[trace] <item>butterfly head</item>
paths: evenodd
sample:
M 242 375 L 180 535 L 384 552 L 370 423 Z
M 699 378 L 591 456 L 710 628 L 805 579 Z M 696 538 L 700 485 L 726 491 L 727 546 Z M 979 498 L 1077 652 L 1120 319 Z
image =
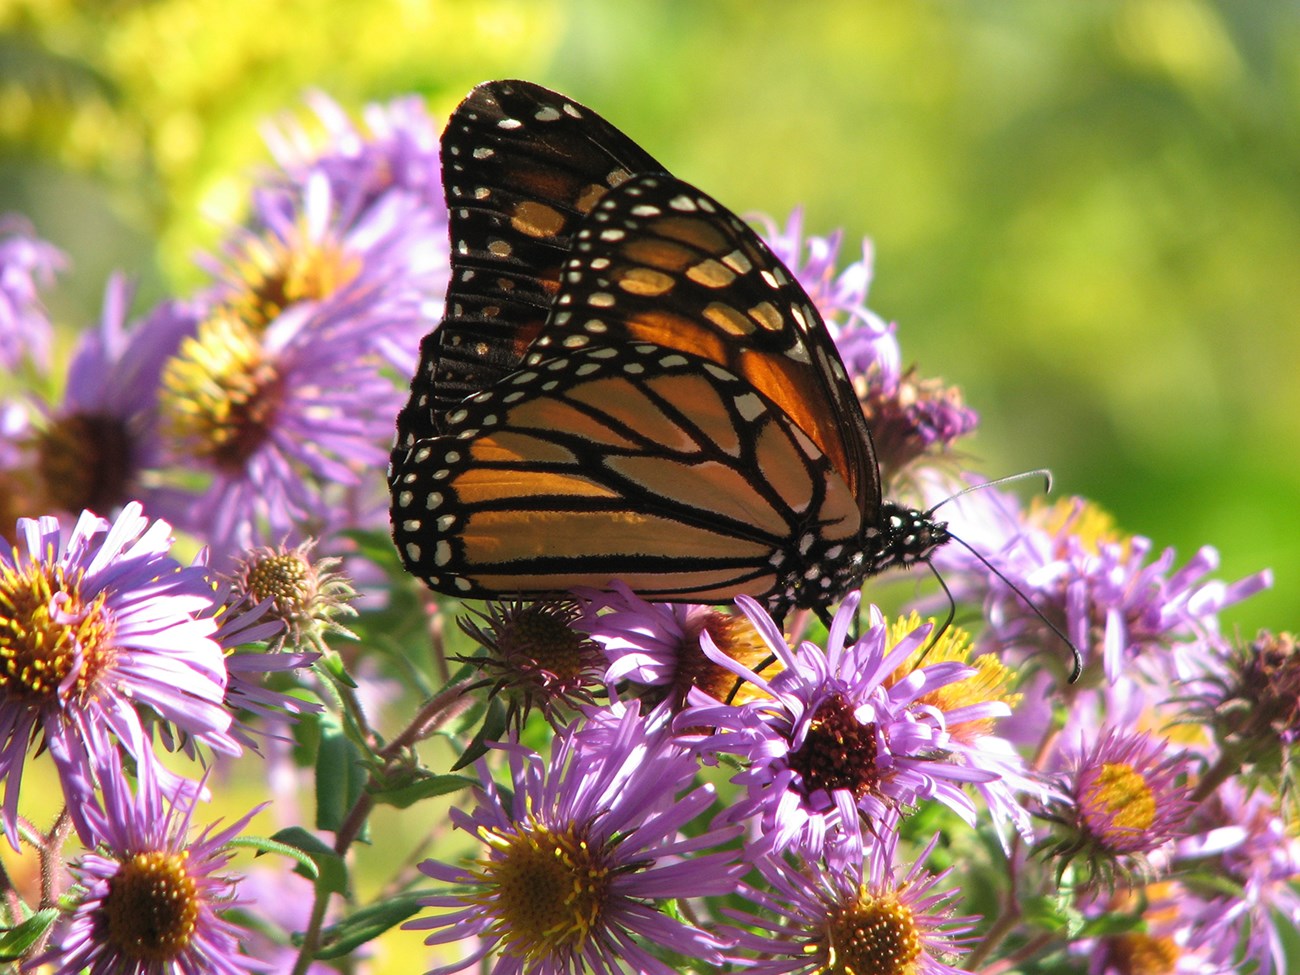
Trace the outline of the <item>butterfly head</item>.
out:
M 877 523 L 867 528 L 864 534 L 863 576 L 871 576 L 893 567 L 906 567 L 928 560 L 932 552 L 951 538 L 946 522 L 933 520 L 929 512 L 907 507 L 890 502 L 884 502 L 881 506 Z

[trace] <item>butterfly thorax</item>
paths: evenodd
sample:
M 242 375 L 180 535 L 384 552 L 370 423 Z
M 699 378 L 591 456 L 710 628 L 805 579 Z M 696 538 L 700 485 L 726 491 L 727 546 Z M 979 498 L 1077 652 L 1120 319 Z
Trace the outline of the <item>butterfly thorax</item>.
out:
M 905 568 L 927 560 L 932 552 L 950 538 L 946 523 L 933 520 L 926 512 L 885 501 L 880 507 L 877 522 L 865 527 L 856 545 L 822 539 L 815 531 L 805 532 L 792 552 L 778 554 L 783 577 L 772 604 L 776 613 L 783 613 L 792 607 L 818 609 L 861 586 L 864 580 L 894 567 Z

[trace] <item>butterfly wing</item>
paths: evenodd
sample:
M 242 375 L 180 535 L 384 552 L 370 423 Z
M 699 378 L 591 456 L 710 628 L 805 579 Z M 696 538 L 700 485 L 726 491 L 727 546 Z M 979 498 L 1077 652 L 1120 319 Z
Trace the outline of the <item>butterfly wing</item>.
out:
M 399 418 L 399 443 L 435 434 L 442 412 L 515 370 L 546 320 L 577 228 L 604 192 L 638 172 L 664 170 L 656 160 L 597 114 L 562 95 L 524 81 L 494 81 L 477 86 L 455 110 L 442 137 L 442 175 L 449 212 L 452 268 L 443 322 L 422 342 L 420 366 L 413 381 L 411 400 Z
M 725 367 L 774 404 L 813 441 L 858 498 L 860 516 L 867 525 L 875 522 L 881 499 L 879 473 L 864 415 L 830 334 L 808 294 L 749 226 L 710 196 L 667 174 L 640 174 L 605 194 L 577 233 L 550 318 L 524 361 L 530 363 L 590 344 L 645 342 L 690 353 Z
M 398 472 L 393 485 L 393 535 L 408 569 L 437 591 L 488 599 L 509 593 L 532 597 L 556 594 L 574 586 L 603 587 L 617 577 L 647 598 L 675 601 L 724 601 L 741 592 L 789 606 L 840 595 L 845 581 L 808 572 L 851 544 L 860 528 L 856 497 L 819 448 L 781 408 L 753 389 L 752 382 L 705 358 L 656 344 L 637 342 L 615 346 L 589 347 L 536 363 L 463 402 L 444 417 L 448 433 L 419 442 Z

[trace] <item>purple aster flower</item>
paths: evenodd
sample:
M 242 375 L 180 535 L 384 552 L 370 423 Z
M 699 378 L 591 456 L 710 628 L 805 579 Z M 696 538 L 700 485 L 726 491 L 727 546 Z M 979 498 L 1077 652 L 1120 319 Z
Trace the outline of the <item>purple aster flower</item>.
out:
M 911 675 L 921 664 L 951 661 L 971 667 L 971 676 L 932 688 L 917 699 L 917 704 L 932 706 L 945 715 L 947 737 L 946 744 L 951 760 L 969 767 L 997 772 L 996 778 L 971 783 L 991 811 L 1005 850 L 1011 849 L 1003 824 L 1010 824 L 1026 841 L 1033 838 L 1032 818 L 1024 798 L 1033 798 L 1035 806 L 1056 793 L 1046 782 L 1026 769 L 1021 755 L 1008 739 L 993 730 L 1023 705 L 1024 695 L 1011 689 L 1016 676 L 1010 668 L 992 654 L 982 654 L 971 659 L 973 647 L 965 631 L 952 625 L 917 649 L 883 681 L 886 688 Z M 888 644 L 897 646 L 922 625 L 915 613 L 890 625 Z
M 84 842 L 91 843 L 97 836 L 84 813 L 100 771 L 118 745 L 143 767 L 154 760 L 140 712 L 175 726 L 176 731 L 223 752 L 239 753 L 239 746 L 228 734 L 231 717 L 222 705 L 227 677 L 221 650 L 214 638 L 217 622 L 202 615 L 212 607 L 213 593 L 203 566 L 183 567 L 169 556 L 170 528 L 164 521 L 150 523 L 133 502 L 111 523 L 86 512 L 66 538 L 55 518 L 19 520 L 17 545 L 0 544 L 0 777 L 4 782 L 3 818 L 7 836 L 16 844 L 17 805 L 26 752 L 39 740 L 56 765 L 70 813 Z
M 892 333 L 893 329 L 865 305 L 873 275 L 874 252 L 869 239 L 862 240 L 862 260 L 849 263 L 842 271 L 837 269 L 844 232 L 838 230 L 828 237 L 803 236 L 803 211 L 797 207 L 789 217 L 784 228 L 778 228 L 774 221 L 761 215 L 757 217 L 762 236 L 774 253 L 793 273 L 831 327 L 862 327 L 876 334 Z
M 1192 919 L 1204 911 L 1206 905 L 1176 881 L 1160 881 L 1136 890 L 1124 888 L 1083 906 L 1083 915 L 1090 919 L 1103 919 L 1112 924 L 1118 916 L 1136 916 L 1142 922 L 1131 930 L 1118 934 L 1072 942 L 1069 949 L 1073 955 L 1087 955 L 1089 975 L 1139 975 L 1143 973 L 1162 973 L 1166 975 L 1225 975 L 1238 969 L 1232 964 L 1232 943 L 1191 945 Z
M 1209 546 L 1202 547 L 1183 568 L 1174 569 L 1175 553 L 1171 547 L 1150 561 L 1153 547 L 1149 539 L 1117 533 L 1108 515 L 1082 498 L 1065 499 L 1050 506 L 1035 505 L 1025 514 L 1012 496 L 988 488 L 959 498 L 948 508 L 950 529 L 987 558 L 1072 640 L 1088 666 L 1100 659 L 1107 682 L 1117 683 L 1131 661 L 1162 681 L 1197 676 L 1188 663 L 1202 647 L 1218 648 L 1218 611 L 1272 585 L 1267 569 L 1231 584 L 1204 578 L 1218 567 L 1218 554 Z M 957 545 L 938 551 L 935 561 L 964 599 L 983 599 L 989 626 L 982 637 L 990 648 L 1041 648 L 1058 657 L 1061 642 L 1015 592 Z
M 960 763 L 974 754 L 953 752 L 944 710 L 923 700 L 944 686 L 974 675 L 974 669 L 951 660 L 920 666 L 889 686 L 890 675 L 926 642 L 931 627 L 919 627 L 891 646 L 885 621 L 873 607 L 868 631 L 855 643 L 846 643 L 847 633 L 856 616 L 859 597 L 855 592 L 845 599 L 832 621 L 825 651 L 808 641 L 790 649 L 774 622 L 754 600 L 741 595 L 736 601 L 785 668 L 768 680 L 717 652 L 706 635 L 701 637 L 707 655 L 768 695 L 742 705 L 726 705 L 695 695 L 696 705 L 679 714 L 674 727 L 715 729 L 696 741 L 701 754 L 733 753 L 750 763 L 732 779 L 749 793 L 729 812 L 732 819 L 757 816 L 760 837 L 750 845 L 749 855 L 754 858 L 790 850 L 808 859 L 823 855 L 853 859 L 861 855 L 863 818 L 875 833 L 901 809 L 925 799 L 938 799 L 973 825 L 976 811 L 961 786 L 995 779 L 1000 771 Z M 987 702 L 980 717 L 1006 715 L 1010 710 L 1002 702 Z
M 13 214 L 0 215 L 0 364 L 7 370 L 16 370 L 26 355 L 42 370 L 48 367 L 53 328 L 38 297 L 38 288 L 50 286 L 56 273 L 66 266 L 66 256 L 52 245 L 36 237 L 30 224 L 23 218 Z
M 614 581 L 609 592 L 584 589 L 574 591 L 583 601 L 583 614 L 575 624 L 603 648 L 608 664 L 604 679 L 615 686 L 626 681 L 641 688 L 640 696 L 652 702 L 666 701 L 673 712 L 683 709 L 691 689 L 696 688 L 718 700 L 744 701 L 754 696 L 752 686 L 739 682 L 735 674 L 710 660 L 701 649 L 700 634 L 707 631 L 716 649 L 749 668 L 757 668 L 772 655 L 746 616 L 717 611 L 714 607 L 685 604 L 652 604 L 640 598 L 622 582 Z
M 211 483 L 199 493 L 179 490 L 156 499 L 180 525 L 206 541 L 220 561 L 254 545 L 312 533 L 316 523 L 328 521 L 339 497 L 385 463 L 393 418 L 403 397 L 381 372 L 366 331 L 369 307 L 365 292 L 355 291 L 350 302 L 298 303 L 261 331 L 226 310 L 205 319 L 164 368 L 162 410 L 170 461 L 177 469 L 207 475 Z
M 134 797 L 119 766 L 103 778 L 103 807 L 93 803 L 88 813 L 101 844 L 94 853 L 85 854 L 72 869 L 83 891 L 58 946 L 36 961 L 50 965 L 53 975 L 76 975 L 84 970 L 96 975 L 238 975 L 266 968 L 240 952 L 240 943 L 246 932 L 222 915 L 242 903 L 235 898 L 236 878 L 222 873 L 231 857 L 228 845 L 259 810 L 253 810 L 219 832 L 214 824 L 195 837 L 189 837 L 194 804 L 168 800 L 145 764 Z
M 952 871 L 932 874 L 922 866 L 937 842 L 937 835 L 901 877 L 896 866 L 893 833 L 888 839 L 873 846 L 867 856 L 830 867 L 812 862 L 796 867 L 782 859 L 764 859 L 756 865 L 772 891 L 751 891 L 750 898 L 776 918 L 744 912 L 728 912 L 751 928 L 732 932 L 738 948 L 755 953 L 753 958 L 738 956 L 732 959 L 753 975 L 823 975 L 827 973 L 872 973 L 876 975 L 961 975 L 964 971 L 947 963 L 969 943 L 977 918 L 952 916 L 950 904 L 957 892 L 934 890 Z
M 149 499 L 149 490 L 142 488 L 147 472 L 159 465 L 161 445 L 157 433 L 159 381 L 163 364 L 194 331 L 197 323 L 193 311 L 178 303 L 166 302 L 134 326 L 125 325 L 134 287 L 122 276 L 113 274 L 108 283 L 99 327 L 83 333 L 70 363 L 63 402 L 46 410 L 42 427 L 29 438 L 34 455 L 30 463 L 41 501 L 37 509 L 75 514 L 85 509 L 112 513 L 133 498 Z
M 390 359 L 397 368 L 416 367 L 414 353 L 431 317 L 439 317 L 447 278 L 447 233 L 444 213 L 417 206 L 410 194 L 394 190 L 356 210 L 356 200 L 338 200 L 325 174 L 313 173 L 302 187 L 260 190 L 254 197 L 255 229 L 240 232 L 226 245 L 225 269 L 217 268 L 222 281 L 216 296 L 222 305 L 254 329 L 264 328 L 284 311 L 301 302 L 349 304 L 356 308 L 355 290 L 363 292 L 367 323 L 361 334 L 377 351 L 400 354 Z
M 1236 891 L 1209 896 L 1190 943 L 1196 946 L 1232 945 L 1244 951 L 1246 961 L 1256 963 L 1258 975 L 1288 971 L 1287 951 L 1279 925 L 1284 923 L 1293 931 L 1300 927 L 1300 841 L 1295 834 L 1294 823 L 1282 814 L 1280 797 L 1259 789 L 1247 793 L 1241 785 L 1229 779 L 1215 791 L 1208 814 L 1203 817 L 1198 810 L 1197 826 L 1205 830 L 1200 836 L 1182 841 L 1178 852 L 1184 857 L 1202 859 L 1218 881 L 1231 885 Z
M 434 975 L 466 970 L 495 950 L 494 975 L 633 972 L 671 975 L 676 970 L 647 951 L 646 943 L 715 965 L 720 959 L 716 938 L 657 909 L 659 901 L 733 893 L 741 873 L 734 854 L 713 849 L 736 834 L 734 830 L 708 829 L 688 839 L 678 832 L 714 801 L 711 786 L 691 787 L 697 763 L 664 733 L 647 733 L 638 709 L 628 706 L 598 722 L 591 736 L 572 725 L 556 737 L 549 763 L 522 745 L 500 745 L 510 771 L 509 792 L 496 785 L 480 760 L 482 787 L 476 790 L 477 806 L 471 814 L 453 807 L 452 822 L 485 843 L 484 856 L 461 868 L 428 859 L 419 869 L 437 881 L 458 885 L 459 892 L 434 896 L 422 902 L 444 913 L 407 923 L 408 928 L 434 930 L 425 943 L 447 944 L 478 936 L 478 947 L 466 958 L 436 970 Z
M 1056 802 L 1046 815 L 1060 825 L 1062 834 L 1048 844 L 1048 853 L 1059 858 L 1058 873 L 1073 863 L 1089 867 L 1092 878 L 1108 886 L 1118 877 L 1152 872 L 1146 858 L 1186 833 L 1186 821 L 1193 808 L 1188 781 L 1193 771 L 1193 758 L 1183 751 L 1170 752 L 1169 743 L 1146 734 L 1107 729 L 1087 748 L 1082 742 L 1070 764 L 1065 798 Z
M 323 139 L 290 120 L 277 127 L 268 127 L 263 135 L 288 183 L 305 184 L 313 172 L 325 173 L 338 199 L 356 195 L 356 208 L 363 209 L 392 188 L 410 192 L 423 205 L 435 212 L 443 209 L 438 129 L 418 97 L 403 97 L 384 104 L 368 104 L 362 111 L 363 126 L 357 126 L 338 104 L 320 91 L 308 94 L 307 101 L 323 128 Z
M 369 105 L 364 114 L 369 133 L 356 128 L 337 105 L 318 94 L 311 101 L 326 130 L 322 147 L 293 126 L 267 137 L 282 169 L 255 198 L 253 234 L 229 248 L 236 268 L 232 293 L 268 321 L 274 310 L 303 299 L 328 300 L 331 292 L 361 285 L 373 291 L 374 318 L 368 330 L 374 347 L 403 377 L 416 370 L 418 347 L 430 321 L 439 319 L 449 274 L 447 216 L 442 194 L 437 132 L 417 98 L 402 99 L 387 105 Z

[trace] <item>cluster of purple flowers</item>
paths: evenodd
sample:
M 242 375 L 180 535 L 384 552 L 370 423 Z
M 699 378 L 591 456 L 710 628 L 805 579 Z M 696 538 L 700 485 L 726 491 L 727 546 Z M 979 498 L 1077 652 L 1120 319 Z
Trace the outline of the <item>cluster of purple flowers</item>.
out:
M 718 971 L 939 975 L 1028 964 L 1120 974 L 1286 969 L 1278 917 L 1300 924 L 1300 848 L 1284 800 L 1299 721 L 1300 654 L 1285 633 L 1234 647 L 1217 626 L 1219 611 L 1270 585 L 1266 571 L 1228 585 L 1212 578 L 1217 556 L 1207 547 L 1182 566 L 1081 498 L 1031 506 L 994 487 L 945 500 L 978 477 L 958 474 L 954 444 L 978 423 L 956 390 L 904 366 L 895 328 L 867 308 L 871 253 L 840 268 L 841 237 L 805 237 L 799 213 L 765 237 L 821 308 L 854 380 L 888 486 L 945 511 L 961 541 L 934 558 L 955 601 L 980 619 L 972 634 L 913 614 L 891 618 L 851 593 L 821 630 L 804 612 L 781 625 L 745 596 L 733 608 L 651 604 L 623 585 L 550 603 L 494 605 L 447 625 L 460 606 L 426 600 L 420 627 L 391 624 L 416 588 L 366 543 L 388 533 L 382 469 L 421 337 L 440 316 L 449 262 L 435 126 L 414 98 L 368 108 L 360 126 L 319 95 L 312 127 L 289 123 L 268 133 L 275 164 L 251 196 L 249 218 L 205 264 L 210 285 L 131 319 L 132 285 L 111 278 L 100 322 L 82 335 L 59 381 L 49 375 L 52 328 L 39 299 L 64 259 L 18 218 L 0 219 L 0 360 L 65 391 L 58 401 L 33 393 L 0 401 L 0 819 L 12 847 L 35 849 L 54 876 L 69 831 L 87 850 L 72 866 L 73 890 L 47 881 L 26 918 L 6 877 L 13 954 L 57 972 L 323 972 L 320 957 L 361 972 L 365 941 L 400 923 L 428 933 L 436 974 L 489 964 L 495 973 Z M 287 855 L 313 881 L 311 909 L 292 916 L 226 871 L 250 814 L 192 836 L 189 824 L 233 760 L 266 762 L 268 781 L 301 782 L 284 726 L 314 721 L 316 794 L 345 796 L 342 813 L 317 812 L 318 836 L 290 828 L 258 847 Z M 465 858 L 443 850 L 396 873 L 377 902 L 361 903 L 345 877 L 370 808 L 381 801 L 427 816 L 420 801 L 453 792 L 449 823 L 480 848 Z M 19 808 L 24 771 L 47 752 L 64 809 L 44 833 Z M 398 733 L 378 733 L 367 715 L 414 685 L 430 692 Z M 476 780 L 423 765 L 416 745 L 435 734 L 454 743 Z M 1064 634 L 1084 658 L 1081 680 L 1066 681 Z M 345 659 L 330 644 L 355 634 L 372 654 Z M 173 525 L 200 553 L 184 564 L 173 553 Z M 1036 930 L 1016 928 L 1029 903 L 1039 904 Z M 211 765 L 209 774 L 179 772 L 186 757 Z

